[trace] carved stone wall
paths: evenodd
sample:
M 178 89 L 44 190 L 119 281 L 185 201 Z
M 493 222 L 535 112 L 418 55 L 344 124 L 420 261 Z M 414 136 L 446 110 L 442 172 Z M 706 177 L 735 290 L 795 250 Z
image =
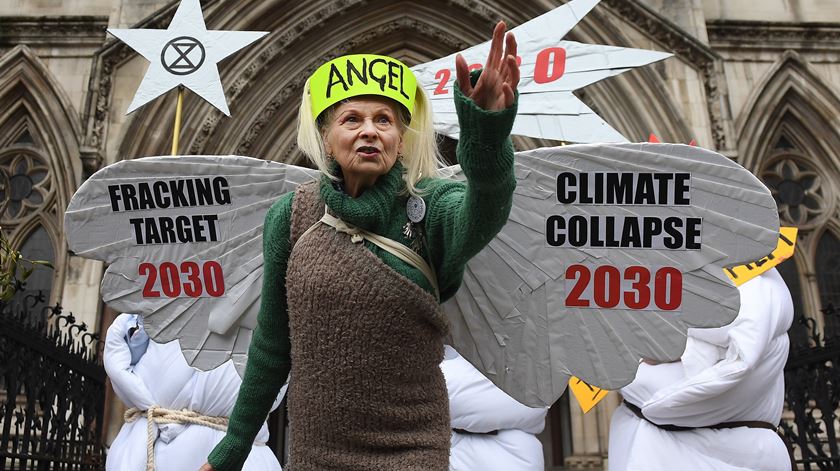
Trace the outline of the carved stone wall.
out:
M 782 223 L 799 227 L 797 252 L 781 271 L 794 296 L 796 316 L 814 316 L 818 326 L 825 326 L 819 311 L 834 300 L 829 293 L 834 287 L 820 286 L 820 262 L 834 255 L 826 252 L 824 241 L 836 238 L 840 234 L 839 193 L 840 169 L 840 23 L 785 23 L 771 21 L 717 20 L 708 23 L 709 43 L 724 58 L 739 161 L 765 181 L 776 197 Z M 838 12 L 826 11 L 826 18 Z
M 63 213 L 73 193 L 81 182 L 81 164 L 78 159 L 81 128 L 77 114 L 60 84 L 37 54 L 26 45 L 17 45 L 0 57 L 0 164 L 0 225 L 14 247 L 24 247 L 30 237 L 38 237 L 43 241 L 38 243 L 40 253 L 51 253 L 58 268 L 51 274 L 45 275 L 47 282 L 52 278 L 51 301 L 61 299 L 66 275 L 65 265 L 67 256 L 63 228 Z
M 187 97 L 182 138 L 190 153 L 239 153 L 298 164 L 302 159 L 294 145 L 296 111 L 304 80 L 323 59 L 361 50 L 395 55 L 409 63 L 416 63 L 445 55 L 482 40 L 497 18 L 503 15 L 514 25 L 546 10 L 519 8 L 509 2 L 427 2 L 421 5 L 410 2 L 344 0 L 298 7 L 294 12 L 269 10 L 248 23 L 240 19 L 232 24 L 213 24 L 215 28 L 264 29 L 273 32 L 250 51 L 233 57 L 221 67 L 235 119 L 227 118 L 193 97 Z M 171 98 L 158 100 L 123 121 L 111 106 L 119 100 L 124 105 L 130 98 L 111 93 L 114 83 L 121 81 L 114 66 L 126 57 L 123 46 L 114 46 L 102 52 L 94 78 L 101 86 L 90 112 L 94 118 L 89 129 L 88 143 L 102 148 L 108 159 L 115 154 L 124 159 L 167 152 L 166 138 L 168 131 L 150 123 L 171 122 L 174 112 Z M 645 139 L 651 130 L 686 141 L 692 137 L 677 105 L 668 97 L 668 83 L 653 70 L 643 70 L 598 85 L 597 91 L 583 92 L 585 100 L 597 108 L 622 131 L 636 140 Z M 615 26 L 614 14 L 607 10 L 595 14 L 573 33 L 573 39 L 632 45 Z M 208 23 L 222 15 L 223 6 L 210 2 L 204 7 Z M 171 12 L 162 10 L 159 17 L 149 18 L 150 24 L 166 23 Z M 106 142 L 101 135 L 112 126 Z M 631 97 L 650 106 L 640 106 Z M 110 71 L 112 78 L 104 77 Z

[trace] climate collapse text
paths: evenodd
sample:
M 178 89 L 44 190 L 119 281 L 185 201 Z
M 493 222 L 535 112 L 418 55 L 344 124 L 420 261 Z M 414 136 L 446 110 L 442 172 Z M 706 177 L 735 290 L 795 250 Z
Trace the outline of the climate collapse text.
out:
M 546 220 L 546 242 L 552 246 L 563 247 L 697 250 L 701 248 L 702 219 L 698 217 L 686 217 L 679 215 L 638 216 L 628 212 L 624 215 L 575 215 L 571 216 L 551 215 Z M 557 201 L 562 204 L 591 205 L 651 206 L 661 207 L 690 205 L 690 188 L 691 178 L 689 173 L 646 172 L 561 172 L 556 179 Z
M 175 179 L 171 180 L 108 185 L 111 207 L 114 212 L 227 205 L 231 204 L 228 180 L 223 177 L 203 178 Z M 129 218 L 137 245 L 156 244 L 204 242 L 217 242 L 220 238 L 218 226 L 218 214 L 198 214 Z

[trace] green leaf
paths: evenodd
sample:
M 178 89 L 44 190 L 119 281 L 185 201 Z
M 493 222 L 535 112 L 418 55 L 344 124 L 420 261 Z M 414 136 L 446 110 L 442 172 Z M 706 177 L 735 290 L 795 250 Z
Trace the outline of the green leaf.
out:
M 0 297 L 3 301 L 7 301 L 11 299 L 14 295 L 15 293 L 14 286 L 6 286 L 0 293 Z

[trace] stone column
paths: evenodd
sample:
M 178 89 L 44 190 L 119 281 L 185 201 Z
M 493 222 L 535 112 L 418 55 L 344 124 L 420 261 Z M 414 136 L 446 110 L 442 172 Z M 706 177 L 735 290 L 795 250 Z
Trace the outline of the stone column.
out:
M 603 471 L 608 469 L 609 426 L 613 412 L 621 401 L 621 395 L 617 392 L 611 392 L 594 407 L 586 415 L 573 398 L 570 405 L 573 451 L 573 455 L 565 459 L 565 468 L 570 471 L 577 470 L 588 470 Z

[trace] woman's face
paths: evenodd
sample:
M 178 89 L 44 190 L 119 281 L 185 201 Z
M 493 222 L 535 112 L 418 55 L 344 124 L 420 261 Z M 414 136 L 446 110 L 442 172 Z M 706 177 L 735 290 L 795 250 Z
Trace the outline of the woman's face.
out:
M 331 121 L 327 123 L 324 138 L 325 150 L 334 157 L 341 168 L 346 184 L 360 184 L 365 187 L 372 186 L 378 177 L 389 172 L 397 159 L 398 154 L 402 151 L 402 129 L 396 104 L 388 98 L 372 96 L 364 96 L 355 98 L 338 106 L 332 114 Z

